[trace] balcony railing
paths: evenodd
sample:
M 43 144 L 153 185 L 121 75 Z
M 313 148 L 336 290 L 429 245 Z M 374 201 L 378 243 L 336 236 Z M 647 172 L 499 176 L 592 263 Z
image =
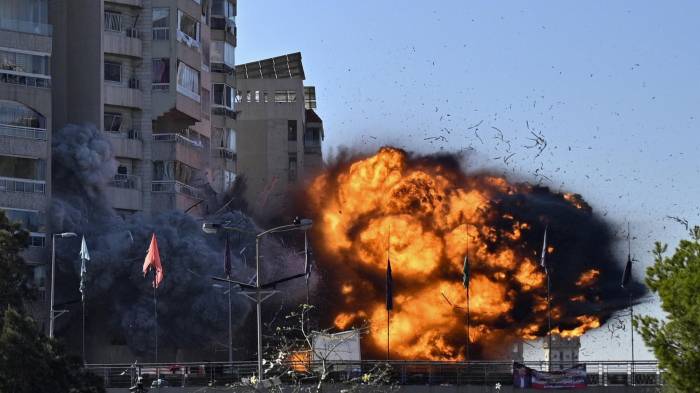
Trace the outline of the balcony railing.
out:
M 37 140 L 47 140 L 47 133 L 46 129 L 37 128 L 6 125 L 0 124 L 0 136 L 4 136 Z
M 226 116 L 234 120 L 236 120 L 237 115 L 237 111 L 223 106 L 212 105 L 211 111 L 213 115 L 224 116 Z
M 45 193 L 46 187 L 46 181 L 24 179 L 14 178 L 0 177 L 0 192 L 32 193 Z
M 108 184 L 113 187 L 128 189 L 140 189 L 140 177 L 134 175 L 122 174 L 116 174 L 113 179 Z
M 48 36 L 52 36 L 52 25 L 46 24 L 35 22 L 11 19 L 4 18 L 0 18 L 0 30 L 8 30 L 27 33 Z
M 0 69 L 0 82 L 4 83 L 13 84 L 30 87 L 47 88 L 51 88 L 51 80 L 49 76 L 33 74 L 4 69 Z
M 152 192 L 157 193 L 176 193 L 183 194 L 196 199 L 203 199 L 203 194 L 201 190 L 197 188 L 191 186 L 177 181 L 169 180 L 171 181 L 152 181 Z
M 190 139 L 180 134 L 176 133 L 159 133 L 157 134 L 153 134 L 153 138 L 154 142 L 160 142 L 181 143 L 190 146 L 194 148 L 203 149 L 204 147 L 203 143 L 200 141 Z
M 307 154 L 320 154 L 322 149 L 321 148 L 321 144 L 317 142 L 310 142 L 304 141 L 304 153 Z
M 108 136 L 116 138 L 126 139 L 139 140 L 140 138 L 140 132 L 136 130 L 122 131 L 115 131 L 105 130 L 105 132 Z

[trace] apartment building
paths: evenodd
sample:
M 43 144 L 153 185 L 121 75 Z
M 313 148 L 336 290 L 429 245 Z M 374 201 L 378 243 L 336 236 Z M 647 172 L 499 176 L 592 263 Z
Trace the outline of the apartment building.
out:
M 240 114 L 235 123 L 238 145 L 237 163 L 239 172 L 245 179 L 246 188 L 244 196 L 255 215 L 263 220 L 271 218 L 282 209 L 291 189 L 313 176 L 322 166 L 323 121 L 316 113 L 316 94 L 314 86 L 304 86 L 305 75 L 300 52 L 235 66 Z
M 231 127 L 237 113 L 234 108 L 236 27 L 236 0 L 52 0 L 51 18 L 54 26 L 54 121 L 57 128 L 72 123 L 95 125 L 109 137 L 119 164 L 109 194 L 112 206 L 124 216 L 140 211 L 148 214 L 171 210 L 187 211 L 195 215 L 205 214 L 207 191 L 222 192 L 232 185 L 236 170 L 235 139 Z
M 0 207 L 10 219 L 21 223 L 31 234 L 29 247 L 24 254 L 25 261 L 33 267 L 35 284 L 44 294 L 46 273 L 45 264 L 50 236 L 47 240 L 46 218 L 51 194 L 51 173 L 52 87 L 51 68 L 52 44 L 52 28 L 48 20 L 49 11 L 48 0 L 1 0 L 0 5 Z M 34 313 L 40 324 L 45 323 L 47 319 L 40 301 Z

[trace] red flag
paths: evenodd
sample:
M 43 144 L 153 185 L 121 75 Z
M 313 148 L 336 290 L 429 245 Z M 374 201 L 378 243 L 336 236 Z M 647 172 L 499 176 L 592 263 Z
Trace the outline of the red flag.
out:
M 143 268 L 144 278 L 148 272 L 149 268 L 155 269 L 155 275 L 153 283 L 154 287 L 158 288 L 164 277 L 164 272 L 162 267 L 155 233 L 153 233 L 150 245 L 146 256 L 144 262 Z

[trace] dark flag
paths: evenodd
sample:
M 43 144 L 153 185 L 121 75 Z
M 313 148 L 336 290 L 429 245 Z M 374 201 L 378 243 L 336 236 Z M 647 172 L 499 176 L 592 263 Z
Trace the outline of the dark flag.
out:
M 225 243 L 225 259 L 224 264 L 225 276 L 229 278 L 230 278 L 232 269 L 231 266 L 231 258 L 230 247 L 229 238 L 227 235 Z
M 626 288 L 629 283 L 631 279 L 632 267 L 632 262 L 631 257 L 628 253 L 628 260 L 625 267 L 622 278 L 621 285 L 622 288 Z
M 391 266 L 389 258 L 387 261 L 386 278 L 386 307 L 387 311 L 393 310 L 393 283 Z
M 468 258 L 467 256 L 464 257 L 463 274 L 463 284 L 464 288 L 469 288 L 470 278 L 470 267 L 469 263 Z

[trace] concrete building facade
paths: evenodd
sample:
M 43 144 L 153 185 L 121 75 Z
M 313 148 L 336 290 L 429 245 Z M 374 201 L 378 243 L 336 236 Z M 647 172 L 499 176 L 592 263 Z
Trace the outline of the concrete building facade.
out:
M 316 106 L 315 87 L 304 85 L 305 76 L 300 52 L 236 66 L 236 75 L 240 113 L 235 125 L 238 143 L 238 170 L 245 178 L 245 198 L 251 211 L 259 218 L 269 219 L 280 211 L 288 197 L 290 189 L 312 176 L 322 165 L 323 122 L 314 110 Z
M 227 85 L 230 92 L 235 90 L 236 0 L 53 0 L 51 14 L 55 25 L 54 74 L 59 87 L 54 90 L 55 122 L 58 128 L 70 123 L 95 125 L 110 138 L 118 163 L 118 169 L 108 194 L 115 209 L 124 215 L 140 212 L 148 214 L 171 210 L 189 210 L 191 214 L 200 215 L 206 213 L 206 205 L 201 203 L 208 185 L 220 193 L 233 183 L 224 181 L 235 177 L 236 164 L 235 145 L 225 135 L 236 114 L 232 93 L 229 101 L 215 94 Z
M 49 9 L 48 0 L 2 0 L 0 4 L 0 207 L 12 221 L 19 222 L 30 232 L 30 244 L 24 255 L 26 262 L 33 268 L 34 284 L 40 291 L 40 298 L 33 313 L 40 324 L 46 324 L 47 317 L 43 312 L 43 302 L 46 291 L 46 261 L 50 244 L 46 220 L 51 194 L 51 132 L 54 127 L 52 119 L 52 86 L 51 59 L 53 50 L 52 43 L 52 27 L 49 23 Z

